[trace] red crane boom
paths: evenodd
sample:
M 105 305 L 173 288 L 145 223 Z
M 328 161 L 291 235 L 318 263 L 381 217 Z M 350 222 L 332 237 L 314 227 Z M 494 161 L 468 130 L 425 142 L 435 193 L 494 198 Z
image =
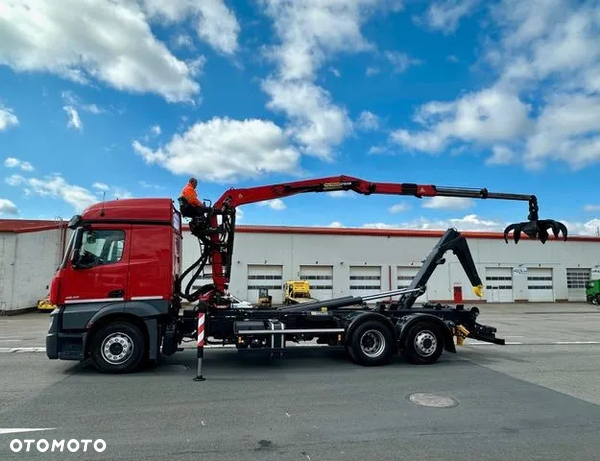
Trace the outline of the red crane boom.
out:
M 529 205 L 528 221 L 512 224 L 504 230 L 505 241 L 510 232 L 514 230 L 514 242 L 519 242 L 521 231 L 533 239 L 539 239 L 543 244 L 549 239 L 548 228 L 558 239 L 560 232 L 567 240 L 567 228 L 561 223 L 554 220 L 539 220 L 537 197 L 531 194 L 522 194 L 490 192 L 485 188 L 452 187 L 406 183 L 373 182 L 349 176 L 342 175 L 246 188 L 230 188 L 215 203 L 213 207 L 207 207 L 205 219 L 193 218 L 189 228 L 201 243 L 201 258 L 181 275 L 180 282 L 196 267 L 196 272 L 182 296 L 189 300 L 209 300 L 214 296 L 223 294 L 228 287 L 230 275 L 235 221 L 235 211 L 238 206 L 281 198 L 302 193 L 315 192 L 352 191 L 365 195 L 379 194 L 413 196 L 419 198 L 436 196 L 527 201 Z M 213 284 L 205 285 L 195 292 L 190 294 L 192 284 L 209 260 L 212 266 Z

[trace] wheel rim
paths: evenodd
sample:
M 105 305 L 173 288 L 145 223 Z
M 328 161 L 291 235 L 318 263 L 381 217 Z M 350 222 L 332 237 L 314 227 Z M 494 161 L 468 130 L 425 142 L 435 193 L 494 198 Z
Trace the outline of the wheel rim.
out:
M 430 330 L 425 330 L 418 333 L 415 338 L 414 343 L 415 348 L 419 355 L 424 356 L 430 356 L 436 351 L 437 345 L 437 338 Z
M 126 334 L 121 332 L 117 332 L 106 337 L 103 342 L 101 348 L 103 359 L 109 363 L 115 365 L 123 363 L 133 354 L 134 346 L 132 339 Z
M 385 337 L 380 331 L 376 330 L 369 330 L 363 334 L 361 338 L 360 344 L 362 352 L 367 356 L 371 358 L 377 357 L 381 355 L 385 349 Z

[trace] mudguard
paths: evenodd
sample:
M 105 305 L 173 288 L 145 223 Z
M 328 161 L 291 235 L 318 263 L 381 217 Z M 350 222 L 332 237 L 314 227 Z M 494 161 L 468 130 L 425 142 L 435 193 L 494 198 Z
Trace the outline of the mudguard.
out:
M 390 332 L 394 335 L 395 339 L 397 337 L 396 332 L 394 325 L 389 318 L 383 315 L 376 312 L 358 312 L 348 316 L 346 319 L 349 323 L 346 328 L 344 340 L 344 344 L 348 346 L 351 342 L 351 339 L 354 332 L 358 327 L 360 325 L 366 321 L 371 320 L 376 320 L 381 322 L 390 328 Z
M 159 331 L 157 318 L 167 312 L 169 306 L 167 300 L 148 300 L 146 301 L 134 301 L 109 304 L 94 313 L 86 325 L 86 329 L 88 332 L 91 327 L 105 317 L 112 315 L 124 315 L 137 318 L 143 322 L 146 328 L 146 332 L 148 336 L 149 346 L 148 352 L 150 360 L 154 360 L 158 357 L 159 347 Z M 83 336 L 83 351 L 87 350 L 88 334 L 86 331 Z

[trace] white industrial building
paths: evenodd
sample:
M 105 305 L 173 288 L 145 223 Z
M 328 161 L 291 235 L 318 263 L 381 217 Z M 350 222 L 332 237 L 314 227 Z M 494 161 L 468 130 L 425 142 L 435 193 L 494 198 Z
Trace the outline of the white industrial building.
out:
M 282 286 L 286 280 L 308 279 L 313 297 L 321 299 L 351 295 L 365 295 L 407 286 L 444 232 L 404 230 L 238 226 L 235 238 L 230 291 L 236 297 L 253 302 L 257 301 L 259 287 L 267 287 L 274 303 L 282 302 L 283 293 Z M 500 233 L 462 232 L 467 239 L 479 275 L 483 283 L 486 302 L 548 302 L 585 301 L 585 284 L 600 265 L 600 237 L 573 237 L 566 241 L 549 241 L 544 245 L 538 241 L 522 240 L 516 245 L 511 240 L 507 245 Z M 470 283 L 455 255 L 451 251 L 446 253 L 446 264 L 438 267 L 429 281 L 426 294 L 417 301 L 454 301 L 457 291 L 465 302 L 480 300 L 472 292 Z M 199 257 L 198 244 L 194 237 L 186 233 L 184 240 L 184 263 L 187 267 Z M 210 267 L 205 275 L 205 280 L 210 280 Z
M 422 263 L 444 232 L 433 231 L 245 226 L 237 225 L 235 237 L 230 292 L 240 299 L 257 302 L 259 287 L 267 287 L 275 304 L 283 300 L 282 286 L 286 280 L 308 279 L 313 297 L 318 299 L 374 293 L 408 285 Z M 505 243 L 500 233 L 464 232 L 483 284 L 486 302 L 552 302 L 585 301 L 585 282 L 600 269 L 600 238 L 572 236 L 568 241 L 550 241 L 543 245 L 539 241 L 521 240 L 518 245 Z M 13 220 L 0 220 L 0 314 L 17 312 L 34 307 L 47 293 L 47 287 L 60 260 L 70 233 L 65 228 L 66 222 Z M 448 251 L 445 265 L 439 266 L 429 281 L 427 292 L 419 301 L 454 301 L 459 291 L 465 303 L 480 301 L 472 292 L 470 284 L 456 257 Z M 183 245 L 183 263 L 185 269 L 199 257 L 198 241 L 186 230 Z M 210 282 L 210 267 L 203 280 Z

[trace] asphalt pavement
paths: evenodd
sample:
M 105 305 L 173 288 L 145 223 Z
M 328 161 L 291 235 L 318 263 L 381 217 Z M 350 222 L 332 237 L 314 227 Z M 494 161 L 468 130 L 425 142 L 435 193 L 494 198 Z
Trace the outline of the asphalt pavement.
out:
M 349 363 L 343 354 L 320 348 L 293 351 L 285 360 L 245 359 L 231 349 L 205 351 L 204 382 L 195 382 L 195 353 L 193 348 L 164 359 L 155 367 L 133 375 L 111 376 L 99 374 L 87 363 L 49 361 L 40 349 L 48 319 L 44 313 L 0 318 L 0 338 L 18 339 L 0 345 L 0 459 L 49 459 L 290 460 L 565 460 L 597 460 L 600 447 L 600 309 L 590 305 L 536 305 L 483 305 L 480 321 L 498 327 L 498 335 L 508 340 L 506 347 L 468 341 L 455 355 L 446 353 L 432 366 L 414 366 L 399 359 L 386 367 L 366 368 Z M 78 452 L 39 453 L 35 444 L 42 441 L 81 441 Z M 81 440 L 101 440 L 107 444 L 102 454 L 94 451 L 90 442 L 84 454 Z M 15 454 L 9 447 L 14 439 L 24 443 L 22 451 Z M 8 429 L 44 429 L 36 432 L 2 433 Z M 27 453 L 25 440 L 34 440 Z

